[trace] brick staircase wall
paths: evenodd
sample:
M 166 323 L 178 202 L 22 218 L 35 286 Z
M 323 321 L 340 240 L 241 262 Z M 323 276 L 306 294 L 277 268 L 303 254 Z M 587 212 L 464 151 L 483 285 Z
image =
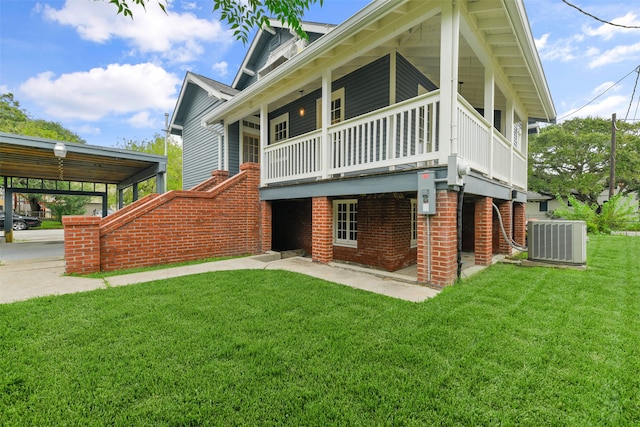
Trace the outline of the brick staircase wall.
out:
M 259 165 L 252 163 L 241 164 L 240 173 L 230 178 L 224 173 L 212 173 L 213 177 L 189 191 L 172 191 L 159 195 L 155 194 L 143 198 L 105 218 L 71 216 L 62 218 L 65 228 L 65 256 L 67 273 L 85 273 L 102 270 L 106 271 L 186 261 L 211 257 L 261 253 L 270 248 L 271 211 L 259 198 Z

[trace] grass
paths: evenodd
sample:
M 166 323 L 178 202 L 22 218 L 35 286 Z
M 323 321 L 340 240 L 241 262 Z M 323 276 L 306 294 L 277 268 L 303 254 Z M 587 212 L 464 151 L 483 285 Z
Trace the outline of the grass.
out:
M 58 221 L 48 219 L 44 219 L 46 220 L 43 220 L 39 228 L 37 229 L 62 229 L 64 228 L 62 223 Z
M 72 276 L 92 278 L 105 278 L 109 277 L 141 272 L 158 270 L 176 267 L 206 263 L 231 259 L 248 256 L 247 254 L 242 256 L 214 257 L 196 260 L 187 261 L 183 261 L 175 263 L 163 264 L 141 267 L 110 271 L 103 271 L 86 274 L 69 274 Z
M 635 426 L 640 422 L 640 238 L 620 236 L 592 236 L 589 243 L 589 270 L 579 271 L 496 265 L 423 303 L 409 303 L 288 272 L 265 270 L 209 273 L 149 283 L 0 305 L 0 425 L 313 425 L 474 425 Z

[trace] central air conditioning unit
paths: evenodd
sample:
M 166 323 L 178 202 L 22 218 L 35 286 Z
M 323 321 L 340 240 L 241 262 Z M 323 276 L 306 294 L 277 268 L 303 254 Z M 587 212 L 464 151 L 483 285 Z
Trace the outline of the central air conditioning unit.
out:
M 528 259 L 532 261 L 538 261 L 578 265 L 582 264 L 586 264 L 587 259 L 586 248 L 587 237 L 586 228 L 586 223 L 582 221 L 550 220 L 546 221 L 528 221 Z

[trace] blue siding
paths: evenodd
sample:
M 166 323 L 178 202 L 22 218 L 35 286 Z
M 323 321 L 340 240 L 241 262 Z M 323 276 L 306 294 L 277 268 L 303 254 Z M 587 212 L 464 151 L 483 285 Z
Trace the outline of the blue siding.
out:
M 190 84 L 187 89 L 183 102 L 187 106 L 184 117 L 182 136 L 183 140 L 183 189 L 189 189 L 211 177 L 211 172 L 218 168 L 218 139 L 217 135 L 201 126 L 201 117 L 225 101 L 217 100 L 213 101 L 208 97 L 207 93 L 196 85 Z
M 337 80 L 332 83 L 332 92 L 341 88 L 345 88 L 345 119 L 349 119 L 389 105 L 389 81 L 390 77 L 389 64 L 389 56 L 387 55 Z M 316 129 L 316 100 L 321 97 L 321 88 L 283 107 L 273 111 L 269 115 L 269 120 L 288 112 L 289 118 L 290 137 L 294 137 Z M 301 117 L 299 113 L 300 107 L 304 107 L 306 113 Z
M 228 146 L 229 148 L 229 175 L 232 176 L 239 173 L 239 167 L 240 161 L 239 157 L 240 151 L 240 131 L 239 122 L 236 122 L 228 126 L 229 140 Z
M 397 54 L 396 77 L 396 101 L 399 102 L 418 96 L 418 85 L 421 85 L 429 91 L 437 90 L 437 86 L 432 82 L 400 54 Z

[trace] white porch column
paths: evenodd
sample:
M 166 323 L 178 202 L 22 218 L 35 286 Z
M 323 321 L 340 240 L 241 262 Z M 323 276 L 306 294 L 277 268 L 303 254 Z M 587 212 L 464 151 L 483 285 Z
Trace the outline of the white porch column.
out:
M 225 170 L 229 171 L 229 125 L 227 121 L 225 119 L 224 126 L 224 138 L 223 142 L 224 148 L 224 161 L 223 170 Z
M 260 107 L 260 175 L 261 187 L 265 181 L 267 176 L 267 172 L 272 166 L 267 162 L 265 150 L 268 145 L 268 132 L 269 128 L 268 113 L 268 105 L 263 103 Z
M 448 154 L 458 154 L 457 103 L 458 69 L 458 64 L 460 17 L 460 11 L 458 2 L 442 2 L 440 58 L 440 93 L 441 113 L 440 139 L 445 145 L 449 141 L 448 149 L 441 147 L 440 158 L 441 163 L 446 163 Z
M 514 101 L 512 97 L 508 96 L 506 101 L 505 122 L 505 135 L 507 139 L 510 143 L 510 150 L 509 173 L 509 184 L 513 184 L 513 173 L 514 131 L 514 113 L 515 109 L 514 105 Z
M 494 147 L 493 140 L 494 128 L 493 124 L 495 119 L 494 117 L 495 103 L 495 79 L 493 67 L 490 65 L 485 68 L 484 93 L 484 117 L 490 124 L 488 135 L 489 159 L 489 177 L 493 179 L 493 153 Z
M 331 154 L 331 143 L 329 140 L 328 128 L 331 122 L 331 70 L 323 70 L 322 75 L 322 90 L 321 113 L 321 123 L 322 129 L 321 142 L 321 158 L 322 178 L 325 179 L 329 177 L 329 173 Z
M 389 65 L 390 69 L 389 96 L 389 105 L 394 105 L 396 102 L 396 87 L 397 65 L 397 51 L 393 50 L 390 54 L 390 61 Z

